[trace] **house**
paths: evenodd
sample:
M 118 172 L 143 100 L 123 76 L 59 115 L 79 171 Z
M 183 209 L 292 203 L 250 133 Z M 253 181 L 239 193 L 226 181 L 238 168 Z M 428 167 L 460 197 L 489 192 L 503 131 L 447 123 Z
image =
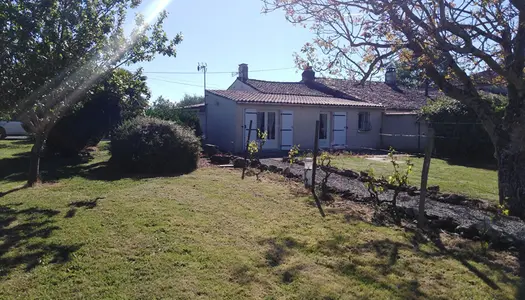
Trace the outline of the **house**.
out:
M 410 132 L 418 129 L 414 112 L 426 103 L 428 97 L 420 90 L 402 90 L 395 85 L 395 70 L 389 69 L 385 76 L 385 82 L 376 82 L 359 86 L 348 80 L 325 78 L 317 78 L 311 67 L 306 68 L 302 74 L 302 80 L 298 82 L 278 82 L 249 79 L 248 64 L 240 64 L 239 69 L 239 76 L 227 90 L 207 90 L 205 95 L 206 111 L 206 129 L 207 141 L 227 151 L 242 152 L 245 148 L 249 132 L 249 124 L 252 123 L 251 140 L 256 138 L 257 130 L 266 131 L 268 136 L 263 150 L 288 150 L 294 145 L 301 145 L 302 149 L 314 149 L 315 122 L 320 120 L 319 143 L 320 148 L 347 148 L 351 149 L 370 148 L 387 148 L 382 133 L 385 129 L 385 122 L 390 127 L 400 126 L 389 121 L 391 113 L 397 113 L 410 128 Z

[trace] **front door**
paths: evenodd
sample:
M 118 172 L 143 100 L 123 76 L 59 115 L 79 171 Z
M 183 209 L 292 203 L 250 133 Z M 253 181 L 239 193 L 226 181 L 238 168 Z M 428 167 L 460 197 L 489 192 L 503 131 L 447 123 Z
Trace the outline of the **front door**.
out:
M 333 147 L 336 148 L 343 148 L 346 146 L 347 128 L 347 116 L 346 112 L 334 112 L 333 115 Z
M 262 149 L 275 149 L 278 147 L 277 134 L 277 112 L 273 111 L 258 111 L 257 114 L 257 126 L 258 132 L 266 132 L 266 141 Z
M 319 116 L 320 125 L 319 128 L 319 148 L 329 148 L 330 146 L 330 115 L 329 113 L 321 112 Z

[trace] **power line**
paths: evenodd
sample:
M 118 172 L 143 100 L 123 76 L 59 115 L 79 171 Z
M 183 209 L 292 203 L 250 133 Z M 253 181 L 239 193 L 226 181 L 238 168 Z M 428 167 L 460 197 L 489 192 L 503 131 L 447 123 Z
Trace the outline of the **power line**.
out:
M 173 74 L 188 75 L 192 75 L 203 74 L 200 72 L 185 72 L 165 71 L 153 71 L 149 72 L 142 72 L 145 74 Z M 250 73 L 255 72 L 263 72 L 278 71 L 285 70 L 294 69 L 297 67 L 290 67 L 288 68 L 265 69 L 255 70 L 250 70 Z M 229 74 L 238 73 L 235 71 L 222 71 L 218 72 L 207 72 L 207 74 Z
M 157 80 L 166 82 L 171 83 L 183 85 L 197 87 L 203 87 L 203 85 L 193 84 L 181 82 L 168 80 L 158 78 L 148 77 L 148 79 Z

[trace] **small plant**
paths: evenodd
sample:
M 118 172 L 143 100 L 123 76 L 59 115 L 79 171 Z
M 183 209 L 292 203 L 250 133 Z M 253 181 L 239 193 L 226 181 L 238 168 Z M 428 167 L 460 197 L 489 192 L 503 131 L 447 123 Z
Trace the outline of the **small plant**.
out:
M 298 159 L 297 157 L 300 151 L 300 145 L 293 145 L 291 149 L 289 150 L 288 155 L 288 160 L 290 165 L 294 165 L 292 164 L 298 161 Z
M 365 186 L 367 187 L 369 194 L 370 192 L 370 197 L 376 205 L 380 204 L 379 199 L 379 194 L 384 191 L 383 185 L 379 184 L 378 185 L 378 180 L 375 179 L 375 173 L 373 168 L 370 168 L 367 173 L 368 175 L 365 182 Z
M 402 187 L 406 187 L 409 183 L 408 177 L 412 172 L 413 164 L 409 158 L 406 162 L 407 167 L 404 171 L 400 169 L 400 165 L 397 161 L 395 155 L 396 150 L 390 146 L 390 150 L 388 155 L 391 163 L 393 167 L 393 173 L 388 177 L 387 182 L 394 190 L 394 195 L 392 201 L 392 205 L 395 209 L 397 199 Z
M 267 133 L 268 132 L 257 129 L 257 139 L 252 141 L 248 144 L 248 151 L 250 158 L 252 162 L 256 160 L 258 160 L 258 155 L 260 151 L 263 147 L 266 142 L 267 138 Z M 255 173 L 257 180 L 259 180 L 259 176 L 262 172 L 262 170 L 260 170 L 255 172 Z
M 331 167 L 332 157 L 328 152 L 324 151 L 323 151 L 318 158 L 317 161 L 318 166 L 324 171 L 324 175 L 321 181 L 320 187 L 321 189 L 321 199 L 325 200 L 329 198 L 329 194 L 328 181 L 333 172 Z
M 257 136 L 256 140 L 252 140 L 248 145 L 248 152 L 250 156 L 250 159 L 253 160 L 257 159 L 256 155 L 257 156 L 259 152 L 263 147 L 266 142 L 267 138 L 267 133 L 266 131 L 262 131 L 259 129 L 257 129 Z
M 364 182 L 370 194 L 370 197 L 377 207 L 384 203 L 389 203 L 392 213 L 394 213 L 397 221 L 398 220 L 396 210 L 397 202 L 397 198 L 402 189 L 409 185 L 409 176 L 412 172 L 413 164 L 408 158 L 406 162 L 407 167 L 403 170 L 395 155 L 396 151 L 391 146 L 388 156 L 393 167 L 393 171 L 391 175 L 386 178 L 382 176 L 379 178 L 376 177 L 372 168 L 368 172 L 368 176 L 366 176 Z M 381 201 L 379 198 L 379 194 L 383 192 L 387 188 L 393 189 L 394 193 L 392 199 L 389 201 Z

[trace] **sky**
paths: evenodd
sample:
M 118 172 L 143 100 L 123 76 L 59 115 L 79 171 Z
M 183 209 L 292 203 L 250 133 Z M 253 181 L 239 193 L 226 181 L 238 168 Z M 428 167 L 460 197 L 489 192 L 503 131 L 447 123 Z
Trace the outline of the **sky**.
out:
M 169 3 L 164 9 L 169 13 L 163 27 L 170 38 L 181 32 L 185 39 L 178 45 L 176 57 L 157 56 L 153 61 L 130 66 L 129 70 L 141 66 L 148 77 L 148 85 L 152 92 L 152 101 L 161 95 L 173 101 L 178 101 L 186 94 L 204 95 L 203 74 L 196 71 L 198 63 L 204 62 L 208 65 L 207 89 L 227 89 L 237 77 L 231 73 L 237 72 L 239 63 L 247 63 L 249 67 L 249 78 L 278 81 L 301 81 L 301 73 L 294 64 L 293 53 L 298 52 L 305 43 L 312 40 L 313 36 L 309 30 L 286 21 L 284 11 L 278 11 L 268 14 L 261 13 L 263 5 L 262 0 L 144 0 L 142 5 L 129 13 L 141 12 L 147 14 L 151 9 L 152 3 Z M 189 72 L 192 74 L 162 74 L 149 72 Z M 224 74 L 213 74 L 213 72 L 227 72 Z M 261 70 L 274 70 L 257 72 Z

